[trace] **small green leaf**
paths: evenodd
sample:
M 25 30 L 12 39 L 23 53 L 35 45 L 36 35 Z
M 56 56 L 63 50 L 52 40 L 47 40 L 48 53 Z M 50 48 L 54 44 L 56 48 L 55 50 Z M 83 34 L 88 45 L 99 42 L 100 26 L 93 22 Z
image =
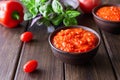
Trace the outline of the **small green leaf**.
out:
M 36 0 L 30 0 L 32 2 L 30 3 L 34 5 Z
M 65 26 L 77 25 L 77 20 L 74 18 L 64 18 L 63 22 Z
M 44 5 L 39 8 L 40 13 L 44 16 L 42 17 L 44 17 L 50 20 L 51 19 L 53 18 L 55 13 L 53 11 L 51 5 L 47 4 Z
M 29 20 L 33 18 L 38 14 L 38 10 L 36 4 L 35 5 L 36 1 L 37 0 L 20 0 L 25 7 L 26 11 L 25 9 L 24 20 Z
M 66 17 L 72 18 L 76 17 L 80 15 L 80 12 L 78 11 L 73 10 L 69 10 L 65 12 Z
M 41 3 L 45 3 L 47 0 L 40 0 Z
M 63 7 L 61 3 L 57 0 L 53 0 L 52 4 L 52 8 L 55 13 L 59 13 L 57 14 L 63 13 Z
M 27 9 L 30 9 L 28 8 L 33 7 L 33 4 L 32 3 L 26 3 L 24 4 Z
M 38 9 L 35 7 L 31 7 L 30 9 L 29 7 L 29 11 L 32 15 L 36 16 L 38 13 Z
M 24 15 L 24 20 L 29 20 L 33 18 L 34 17 L 30 12 L 26 12 Z
M 62 15 L 56 15 L 58 16 L 52 19 L 52 23 L 56 26 L 58 26 L 63 20 L 64 16 Z
M 43 24 L 47 26 L 50 26 L 51 25 L 50 21 L 44 18 L 44 20 Z

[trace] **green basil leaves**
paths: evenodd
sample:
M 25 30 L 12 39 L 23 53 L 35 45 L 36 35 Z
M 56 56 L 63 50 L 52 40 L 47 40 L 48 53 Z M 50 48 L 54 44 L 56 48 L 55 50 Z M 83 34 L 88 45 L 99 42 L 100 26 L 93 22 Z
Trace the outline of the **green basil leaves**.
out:
M 61 13 L 62 15 L 63 11 L 63 8 L 61 3 L 57 0 L 53 0 L 52 5 L 52 9 L 53 7 L 54 12 L 60 14 Z
M 29 20 L 34 18 L 39 14 L 40 14 L 44 17 L 41 18 L 43 19 L 39 21 L 42 21 L 40 22 L 46 25 L 46 23 L 53 24 L 55 26 L 57 26 L 61 24 L 62 22 L 65 26 L 76 25 L 77 23 L 76 17 L 80 15 L 80 12 L 72 8 L 69 8 L 69 9 L 63 5 L 60 1 L 61 0 L 20 0 L 25 7 L 26 11 L 25 10 L 24 20 Z

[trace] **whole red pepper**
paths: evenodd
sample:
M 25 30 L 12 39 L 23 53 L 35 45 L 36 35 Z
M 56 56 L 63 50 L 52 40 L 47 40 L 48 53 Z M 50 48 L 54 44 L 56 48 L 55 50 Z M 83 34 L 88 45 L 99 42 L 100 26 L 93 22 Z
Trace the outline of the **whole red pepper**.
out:
M 23 13 L 23 8 L 22 4 L 16 1 L 10 0 L 6 1 L 0 1 L 0 24 L 1 24 L 6 27 L 11 28 L 15 27 L 20 23 L 23 21 L 24 11 Z

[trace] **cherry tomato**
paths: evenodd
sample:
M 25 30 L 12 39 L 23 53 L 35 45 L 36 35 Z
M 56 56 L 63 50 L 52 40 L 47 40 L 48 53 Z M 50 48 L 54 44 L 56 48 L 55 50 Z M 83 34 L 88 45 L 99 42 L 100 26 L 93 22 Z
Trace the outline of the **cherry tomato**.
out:
M 21 41 L 26 42 L 30 42 L 28 41 L 32 40 L 33 36 L 32 32 L 25 32 L 21 35 L 20 39 L 21 37 Z
M 25 72 L 29 73 L 34 71 L 34 69 L 35 71 L 38 65 L 38 62 L 35 60 L 31 60 L 27 62 L 23 67 L 24 72 Z
M 92 9 L 97 6 L 101 4 L 101 0 L 79 0 L 80 4 L 80 6 L 81 10 L 85 13 L 91 13 Z

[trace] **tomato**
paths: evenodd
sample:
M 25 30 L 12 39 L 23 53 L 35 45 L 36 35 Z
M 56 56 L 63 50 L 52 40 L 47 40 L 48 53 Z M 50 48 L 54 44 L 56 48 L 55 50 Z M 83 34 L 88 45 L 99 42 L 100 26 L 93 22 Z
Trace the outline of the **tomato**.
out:
M 20 37 L 21 41 L 26 42 L 30 42 L 28 41 L 32 40 L 33 36 L 32 32 L 24 32 Z
M 85 13 L 91 13 L 92 9 L 97 6 L 101 4 L 101 0 L 79 0 L 80 4 L 80 6 L 81 10 Z
M 34 71 L 34 69 L 35 71 L 38 65 L 38 62 L 35 60 L 31 60 L 27 62 L 23 67 L 24 72 L 25 72 L 29 73 Z

